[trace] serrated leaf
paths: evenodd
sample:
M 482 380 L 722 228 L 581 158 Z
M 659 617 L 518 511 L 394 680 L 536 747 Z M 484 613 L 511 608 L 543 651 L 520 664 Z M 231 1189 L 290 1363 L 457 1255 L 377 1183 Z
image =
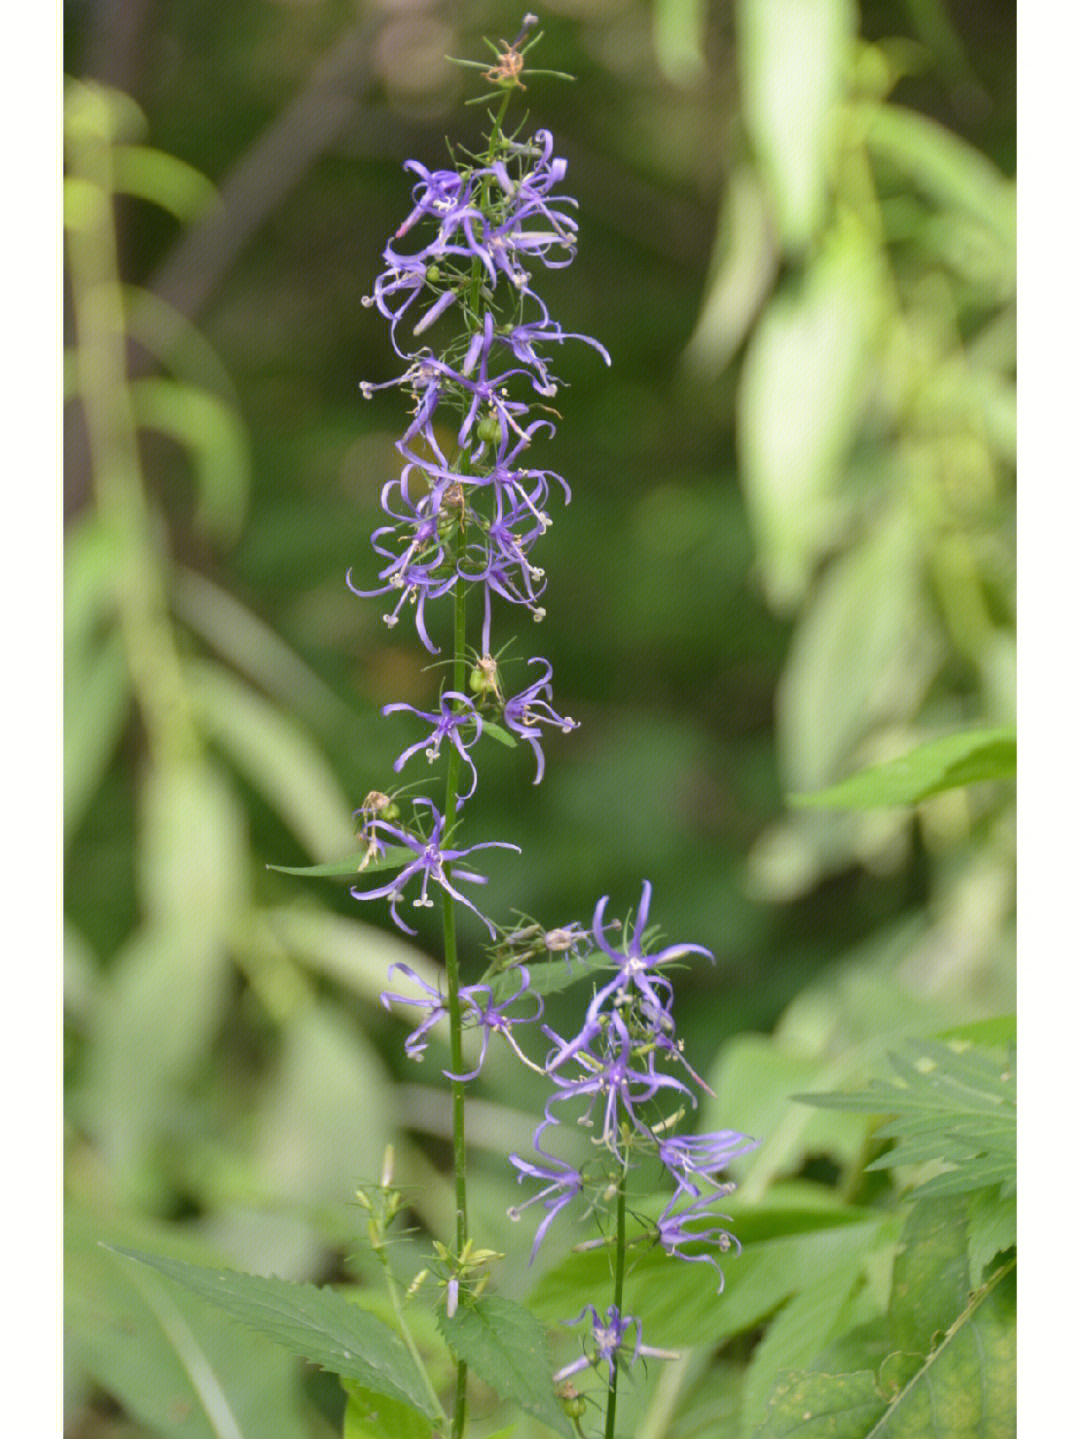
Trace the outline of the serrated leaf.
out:
M 915 805 L 935 794 L 989 780 L 1013 778 L 1016 772 L 1016 727 L 1005 727 L 997 729 L 968 731 L 929 742 L 892 761 L 865 769 L 837 784 L 815 793 L 789 795 L 790 804 L 805 807 L 869 809 Z
M 169 1439 L 250 1439 L 303 1439 L 310 1434 L 295 1360 L 269 1341 L 247 1330 L 191 1294 L 176 1289 L 162 1277 L 124 1262 L 99 1243 L 104 1234 L 117 1241 L 158 1243 L 207 1259 L 199 1242 L 143 1220 L 115 1220 L 70 1201 L 64 1223 L 64 1279 L 65 1367 L 111 1397 L 143 1433 Z M 74 1427 L 77 1423 L 74 1411 L 65 1416 Z
M 412 1408 L 398 1401 L 376 1393 L 353 1381 L 342 1381 L 348 1397 L 342 1439 L 431 1439 L 432 1431 L 431 1420 Z
M 529 1310 L 500 1296 L 491 1296 L 459 1308 L 454 1317 L 440 1315 L 439 1328 L 453 1352 L 501 1396 L 511 1400 L 562 1435 L 571 1436 L 570 1424 L 555 1396 L 552 1374 L 543 1325 Z
M 1017 1240 L 1017 1204 L 1015 1195 L 1001 1196 L 989 1188 L 972 1194 L 968 1202 L 968 1230 L 970 1275 L 973 1283 L 981 1283 L 987 1266 L 994 1257 L 1015 1247 Z
M 340 860 L 310 867 L 293 867 L 269 864 L 265 867 L 276 872 L 305 877 L 356 878 L 359 873 L 368 874 L 381 870 L 397 868 L 416 857 L 415 852 L 405 846 L 394 846 L 385 850 L 381 858 L 373 858 L 364 865 L 366 850 L 358 851 Z
M 948 1173 L 927 1178 L 918 1189 L 920 1194 L 952 1195 L 975 1191 L 990 1185 L 1002 1185 L 1006 1193 L 1015 1188 L 1016 1116 L 1015 1066 L 960 1040 L 943 1045 L 930 1039 L 909 1043 L 909 1056 L 895 1054 L 888 1056 L 899 1080 L 873 1081 L 867 1090 L 849 1094 L 801 1094 L 798 1101 L 821 1108 L 854 1110 L 897 1116 L 878 1128 L 879 1136 L 898 1140 L 895 1149 L 870 1163 L 868 1169 L 881 1169 L 936 1160 L 953 1166 Z
M 433 1420 L 442 1417 L 433 1409 L 410 1354 L 400 1339 L 381 1321 L 346 1300 L 332 1289 L 223 1270 L 214 1270 L 117 1246 L 116 1252 L 159 1271 L 219 1307 L 244 1324 L 330 1372 L 358 1381 L 366 1388 L 416 1409 Z

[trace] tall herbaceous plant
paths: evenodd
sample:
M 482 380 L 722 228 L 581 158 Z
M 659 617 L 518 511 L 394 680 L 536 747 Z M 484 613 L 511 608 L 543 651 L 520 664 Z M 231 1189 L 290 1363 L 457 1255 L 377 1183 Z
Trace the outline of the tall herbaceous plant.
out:
M 385 318 L 402 373 L 381 385 L 361 383 L 362 394 L 395 386 L 407 401 L 399 472 L 382 487 L 383 522 L 371 536 L 377 563 L 358 566 L 347 578 L 356 595 L 383 603 L 386 625 L 410 624 L 424 649 L 438 656 L 433 616 L 440 608 L 452 616 L 453 652 L 430 672 L 444 677 L 427 710 L 392 701 L 382 709 L 409 732 L 393 768 L 406 782 L 370 791 L 357 811 L 362 850 L 353 896 L 360 902 L 386 901 L 393 921 L 410 936 L 412 909 L 441 906 L 446 979 L 437 989 L 404 964 L 394 964 L 383 1004 L 407 1007 L 416 1021 L 404 1049 L 419 1060 L 438 1025 L 449 1032 L 456 1221 L 419 1275 L 397 1276 L 386 1245 L 405 1198 L 394 1186 L 390 1155 L 380 1183 L 360 1190 L 370 1242 L 385 1271 L 397 1331 L 329 1291 L 152 1261 L 243 1319 L 345 1378 L 373 1433 L 465 1435 L 468 1370 L 560 1433 L 615 1435 L 619 1378 L 647 1359 L 677 1358 L 624 1307 L 624 1278 L 632 1256 L 655 1244 L 673 1258 L 712 1265 L 722 1290 L 719 1256 L 739 1248 L 718 1208 L 733 1186 L 721 1177 L 732 1159 L 756 1144 L 737 1132 L 685 1133 L 702 1081 L 685 1056 L 676 1027 L 674 977 L 682 962 L 711 954 L 697 943 L 663 943 L 650 921 L 651 885 L 644 882 L 635 913 L 620 920 L 601 897 L 590 921 L 551 928 L 525 918 L 502 928 L 476 904 L 484 850 L 519 846 L 472 833 L 468 804 L 482 784 L 477 758 L 483 736 L 530 748 L 537 784 L 544 776 L 546 740 L 577 727 L 555 704 L 552 665 L 541 655 L 501 664 L 492 631 L 509 618 L 541 622 L 546 578 L 538 556 L 556 507 L 572 498 L 566 479 L 543 466 L 543 446 L 558 424 L 557 347 L 579 341 L 611 363 L 599 341 L 564 330 L 538 293 L 545 270 L 573 263 L 578 229 L 552 133 L 507 119 L 528 74 L 526 55 L 541 37 L 527 14 L 517 39 L 496 49 L 493 64 L 470 62 L 497 96 L 481 153 L 458 151 L 454 168 L 431 170 L 411 159 L 412 205 L 384 251 L 382 270 L 366 303 Z M 528 1152 L 508 1156 L 524 1193 L 511 1218 L 538 1220 L 531 1251 L 559 1242 L 561 1213 L 588 1219 L 591 1237 L 575 1249 L 602 1248 L 610 1257 L 610 1284 L 566 1324 L 579 1327 L 580 1354 L 552 1373 L 541 1324 L 528 1310 L 497 1295 L 498 1255 L 470 1230 L 465 1097 L 496 1041 L 550 1086 Z M 454 1392 L 441 1395 L 423 1363 L 409 1325 L 409 1309 L 435 1295 L 439 1329 L 454 1359 Z M 574 984 L 589 992 L 577 1032 L 560 1033 L 544 1021 L 544 997 Z M 487 967 L 476 977 L 463 975 L 456 934 L 462 909 L 487 932 Z M 633 1194 L 662 1188 L 667 1201 L 642 1219 Z M 479 1031 L 478 1058 L 469 1068 L 462 1043 L 466 1029 Z M 581 1125 L 589 1138 L 585 1160 L 574 1132 Z

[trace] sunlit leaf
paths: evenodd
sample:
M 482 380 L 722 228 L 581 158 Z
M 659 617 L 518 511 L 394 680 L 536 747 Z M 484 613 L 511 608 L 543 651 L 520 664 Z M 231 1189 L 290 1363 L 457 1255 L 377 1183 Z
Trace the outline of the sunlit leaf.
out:
M 785 249 L 802 250 L 817 233 L 825 217 L 833 143 L 833 108 L 840 99 L 856 30 L 857 8 L 850 0 L 740 0 L 736 8 L 737 55 L 741 85 L 743 119 L 772 201 L 777 229 Z
M 653 34 L 658 64 L 666 79 L 687 89 L 700 81 L 708 71 L 703 49 L 708 7 L 704 0 L 655 0 L 653 8 Z
M 416 857 L 414 851 L 404 846 L 390 846 L 379 856 L 372 855 L 368 862 L 364 862 L 369 851 L 361 850 L 340 860 L 314 866 L 296 867 L 267 864 L 267 868 L 284 874 L 315 878 L 349 878 L 356 879 L 358 875 L 372 873 L 382 870 L 398 868 Z
M 737 400 L 740 475 L 757 544 L 765 589 L 774 608 L 791 609 L 803 598 L 818 560 L 837 540 L 845 513 L 840 486 L 866 393 L 868 345 L 880 299 L 876 257 L 868 236 L 853 219 L 834 231 L 806 271 L 774 296 L 752 335 L 742 369 Z
M 892 761 L 862 770 L 836 785 L 815 793 L 789 796 L 792 804 L 810 807 L 866 809 L 914 805 L 935 794 L 990 780 L 1014 778 L 1016 771 L 1016 730 L 1012 728 L 966 731 L 929 742 Z

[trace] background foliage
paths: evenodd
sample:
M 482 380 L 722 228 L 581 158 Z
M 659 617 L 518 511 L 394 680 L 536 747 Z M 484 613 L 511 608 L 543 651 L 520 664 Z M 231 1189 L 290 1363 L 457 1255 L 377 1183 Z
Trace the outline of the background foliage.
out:
M 875 1129 L 880 1113 L 810 1107 L 791 1096 L 891 1082 L 890 1052 L 1012 1009 L 1014 816 L 1000 751 L 1014 718 L 1014 48 L 1009 7 L 767 0 L 563 0 L 544 11 L 544 62 L 580 78 L 530 84 L 531 115 L 554 132 L 582 206 L 580 258 L 544 291 L 554 315 L 612 350 L 610 372 L 567 350 L 560 367 L 571 385 L 553 460 L 575 492 L 549 541 L 546 643 L 561 704 L 583 727 L 552 749 L 541 788 L 519 754 L 491 746 L 478 826 L 526 850 L 492 866 L 491 913 L 520 908 L 552 925 L 587 917 L 600 893 L 627 909 L 648 874 L 667 929 L 712 947 L 719 965 L 687 976 L 679 1006 L 688 1048 L 719 1097 L 701 1122 L 762 1135 L 733 1204 L 744 1248 L 718 1301 L 697 1265 L 635 1271 L 652 1343 L 696 1345 L 676 1367 L 653 1366 L 625 1420 L 639 1435 L 784 1434 L 785 1417 L 839 1373 L 857 1376 L 855 1405 L 918 1404 L 922 1388 L 969 1362 L 968 1333 L 999 1355 L 1009 1336 L 1009 1203 L 978 1168 L 969 1191 L 904 1195 L 926 1161 L 972 1158 Z M 348 812 L 386 778 L 400 735 L 380 704 L 430 699 L 437 676 L 343 586 L 345 568 L 374 574 L 368 538 L 400 425 L 399 396 L 361 403 L 356 382 L 394 373 L 383 329 L 360 304 L 408 200 L 404 158 L 437 164 L 448 132 L 468 143 L 483 122 L 444 54 L 478 55 L 480 34 L 513 38 L 521 15 L 509 4 L 70 2 L 66 15 L 69 380 L 65 602 L 68 1428 L 73 1435 L 260 1433 L 262 1404 L 281 1436 L 340 1432 L 341 1389 L 96 1244 L 98 1240 L 295 1279 L 359 1280 L 359 1303 L 379 1309 L 350 1196 L 393 1138 L 417 1225 L 447 1231 L 445 1057 L 407 1067 L 400 1026 L 374 1003 L 392 959 L 433 973 L 434 935 L 411 948 L 332 881 L 300 881 L 265 868 L 333 860 L 355 849 Z M 538 1093 L 493 1055 L 474 1097 L 476 1231 L 508 1255 L 499 1288 L 523 1299 L 533 1284 L 504 1155 L 530 1135 Z M 537 1311 L 554 1321 L 595 1298 L 578 1255 L 539 1278 Z M 894 788 L 838 808 L 787 804 L 877 763 Z M 960 729 L 979 730 L 983 748 L 930 750 L 919 791 L 896 789 L 896 757 Z M 950 1041 L 989 1073 L 1011 1073 L 1010 1033 L 995 1028 Z M 902 1234 L 917 1283 L 934 1297 L 917 1316 L 898 1299 L 891 1261 Z M 206 1359 L 237 1430 L 192 1377 Z M 420 1234 L 400 1242 L 400 1273 L 420 1267 Z M 900 1406 L 889 1433 L 928 1432 Z

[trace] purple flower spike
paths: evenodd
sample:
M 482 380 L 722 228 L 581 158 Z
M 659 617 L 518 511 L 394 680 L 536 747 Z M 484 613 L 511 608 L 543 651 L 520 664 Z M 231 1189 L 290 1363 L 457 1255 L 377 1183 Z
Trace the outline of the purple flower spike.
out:
M 534 783 L 540 783 L 544 772 L 544 759 L 537 727 L 541 723 L 554 724 L 566 734 L 578 726 L 578 721 L 558 715 L 551 706 L 552 690 L 550 682 L 552 674 L 551 666 L 545 659 L 535 657 L 529 660 L 530 665 L 544 665 L 545 672 L 524 690 L 506 701 L 503 718 L 508 728 L 525 740 L 532 748 L 537 760 L 537 771 Z
M 468 750 L 477 742 L 482 732 L 482 720 L 470 698 L 462 693 L 450 690 L 440 697 L 439 713 L 423 712 L 404 702 L 387 704 L 381 712 L 385 716 L 396 711 L 407 711 L 424 720 L 432 729 L 428 736 L 405 749 L 394 762 L 394 771 L 399 773 L 411 755 L 423 749 L 430 763 L 438 758 L 442 741 L 448 738 L 470 770 L 472 777 L 471 787 L 466 793 L 458 796 L 457 808 L 461 808 L 465 800 L 474 793 L 477 782 L 477 772 Z M 468 727 L 472 728 L 471 737 L 462 733 Z
M 415 856 L 388 883 L 370 891 L 350 890 L 353 897 L 362 900 L 385 898 L 390 900 L 391 916 L 397 926 L 410 935 L 417 933 L 403 921 L 397 911 L 397 906 L 404 897 L 403 890 L 406 883 L 417 874 L 422 875 L 420 896 L 412 902 L 415 907 L 432 907 L 434 902 L 427 894 L 429 880 L 437 883 L 454 899 L 465 905 L 481 919 L 493 939 L 497 936 L 495 927 L 470 900 L 456 889 L 452 881 L 486 883 L 486 878 L 466 870 L 448 868 L 451 864 L 478 849 L 500 847 L 520 853 L 520 847 L 511 843 L 498 841 L 482 842 L 459 850 L 442 848 L 442 841 L 446 820 L 431 800 L 419 798 L 413 802 L 431 810 L 432 832 L 426 840 L 379 818 L 371 821 L 369 828 L 397 845 L 410 849 Z

